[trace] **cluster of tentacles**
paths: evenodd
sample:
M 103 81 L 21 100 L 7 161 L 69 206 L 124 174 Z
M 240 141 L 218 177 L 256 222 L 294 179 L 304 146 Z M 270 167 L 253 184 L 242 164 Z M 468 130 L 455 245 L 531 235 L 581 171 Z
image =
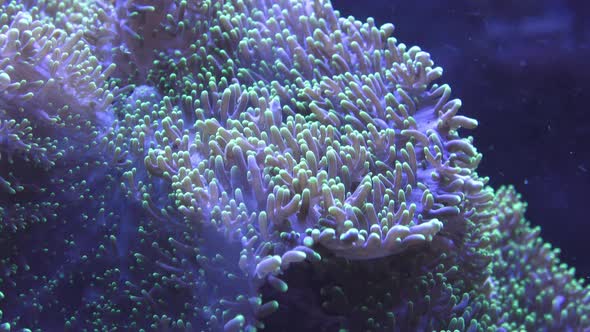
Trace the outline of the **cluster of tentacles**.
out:
M 458 114 L 462 102 L 451 98 L 450 86 L 438 83 L 443 72 L 420 47 L 409 47 L 393 38 L 394 27 L 340 17 L 327 0 L 215 0 L 9 1 L 0 8 L 0 330 L 162 330 L 286 331 L 290 330 L 411 331 L 434 330 L 485 331 L 580 331 L 590 328 L 590 291 L 558 257 L 523 217 L 525 206 L 512 188 L 492 189 L 476 171 L 482 156 L 461 130 L 476 128 L 478 121 Z

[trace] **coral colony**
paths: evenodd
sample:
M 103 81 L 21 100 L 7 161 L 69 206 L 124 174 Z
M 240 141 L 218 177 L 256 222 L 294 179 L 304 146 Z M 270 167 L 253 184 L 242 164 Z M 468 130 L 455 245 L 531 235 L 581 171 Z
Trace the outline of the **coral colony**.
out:
M 483 156 L 463 133 L 477 126 L 477 121 L 459 114 L 460 100 L 452 99 L 450 86 L 440 83 L 442 71 L 419 46 L 409 47 L 393 38 L 394 26 L 340 17 L 327 0 L 7 0 L 0 9 L 0 331 L 563 331 L 590 331 L 590 291 L 558 257 L 559 251 L 541 240 L 538 229 L 522 218 L 526 207 L 512 187 L 494 189 L 475 171 Z

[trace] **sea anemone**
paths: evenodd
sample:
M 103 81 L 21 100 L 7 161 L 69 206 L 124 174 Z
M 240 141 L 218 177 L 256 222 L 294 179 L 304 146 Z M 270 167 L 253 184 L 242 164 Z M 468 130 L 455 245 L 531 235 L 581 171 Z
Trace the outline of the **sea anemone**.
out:
M 574 275 L 523 218 L 525 206 L 512 188 L 492 189 L 476 171 L 482 156 L 462 130 L 475 129 L 478 121 L 459 114 L 460 100 L 451 98 L 450 86 L 437 83 L 442 75 L 426 51 L 397 42 L 393 25 L 340 17 L 327 1 L 285 0 L 147 0 L 89 1 L 75 2 L 10 2 L 0 7 L 0 87 L 0 167 L 0 232 L 0 314 L 1 330 L 97 330 L 278 331 L 299 330 L 402 331 L 427 330 L 502 331 L 527 330 L 558 331 L 590 329 L 590 291 Z

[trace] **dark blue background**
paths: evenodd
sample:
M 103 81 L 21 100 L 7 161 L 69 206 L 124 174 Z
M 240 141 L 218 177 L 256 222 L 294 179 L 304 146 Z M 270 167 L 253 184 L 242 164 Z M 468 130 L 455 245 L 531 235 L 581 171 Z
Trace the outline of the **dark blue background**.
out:
M 332 0 L 333 6 L 344 16 L 352 15 L 360 21 L 372 16 L 379 25 L 390 22 L 396 26 L 395 38 L 408 45 L 417 45 L 431 54 L 437 65 L 444 68 L 443 81 L 451 85 L 455 96 L 463 100 L 462 113 L 477 119 L 481 125 L 476 131 L 463 133 L 475 136 L 475 145 L 485 155 L 478 171 L 483 175 L 490 176 L 492 185 L 514 184 L 528 204 L 527 218 L 533 223 L 542 227 L 542 237 L 562 250 L 562 258 L 577 269 L 578 276 L 590 279 L 590 220 L 587 210 L 590 204 L 590 7 L 582 0 L 545 1 L 541 0 L 458 0 L 454 1 L 352 0 Z

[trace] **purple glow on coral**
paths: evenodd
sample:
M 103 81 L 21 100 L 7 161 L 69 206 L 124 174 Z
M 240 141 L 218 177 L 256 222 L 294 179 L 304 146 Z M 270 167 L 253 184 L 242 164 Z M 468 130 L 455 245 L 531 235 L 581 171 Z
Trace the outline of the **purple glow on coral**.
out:
M 462 130 L 477 128 L 477 121 L 460 114 L 461 100 L 451 98 L 450 86 L 438 83 L 443 71 L 417 46 L 409 47 L 393 38 L 394 26 L 343 18 L 325 1 L 178 1 L 90 1 L 31 5 L 14 0 L 1 7 L 0 83 L 4 88 L 0 102 L 0 164 L 8 176 L 0 177 L 1 280 L 0 319 L 4 329 L 60 330 L 113 329 L 244 331 L 329 330 L 465 330 L 472 331 L 533 329 L 566 330 L 588 325 L 589 293 L 522 217 L 525 206 L 511 187 L 494 190 L 476 170 L 482 156 Z M 285 322 L 291 315 L 301 315 L 301 320 Z

